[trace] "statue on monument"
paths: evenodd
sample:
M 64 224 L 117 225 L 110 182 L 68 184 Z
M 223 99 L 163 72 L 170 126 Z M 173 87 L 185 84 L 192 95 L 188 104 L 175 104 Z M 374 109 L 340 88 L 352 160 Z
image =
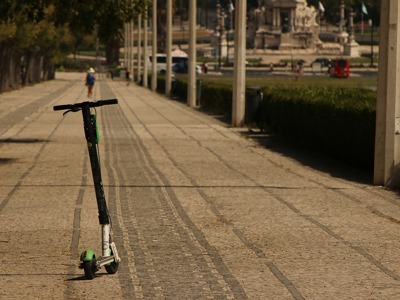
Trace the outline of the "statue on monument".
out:
M 308 6 L 307 0 L 282 0 L 278 1 L 272 0 L 259 0 L 258 5 L 250 15 L 248 22 L 248 45 L 254 45 L 255 49 L 276 48 L 280 49 L 283 42 L 286 46 L 291 43 L 290 47 L 299 48 L 305 48 L 316 47 L 320 42 L 318 37 L 319 33 L 319 25 L 317 19 L 317 10 L 312 6 Z M 291 39 L 287 38 L 287 34 L 291 34 Z
M 266 9 L 264 5 L 263 4 L 260 8 L 256 8 L 254 11 L 254 16 L 256 24 L 256 27 L 257 31 L 263 31 L 267 30 L 266 15 Z

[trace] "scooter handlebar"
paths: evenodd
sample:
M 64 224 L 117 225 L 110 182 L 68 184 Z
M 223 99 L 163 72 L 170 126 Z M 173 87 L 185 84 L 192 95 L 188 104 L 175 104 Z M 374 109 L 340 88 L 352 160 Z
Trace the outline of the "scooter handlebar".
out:
M 69 104 L 67 105 L 61 105 L 53 106 L 53 110 L 55 111 L 64 110 L 72 109 L 73 105 Z
M 110 99 L 106 100 L 101 100 L 94 103 L 99 103 L 100 101 L 100 104 L 96 106 L 107 105 L 109 105 L 118 104 L 118 100 L 116 99 Z
M 119 103 L 117 99 L 108 99 L 106 100 L 101 100 L 92 102 L 88 101 L 79 103 L 71 104 L 59 105 L 53 106 L 53 110 L 55 111 L 64 110 L 68 110 L 77 111 L 84 106 L 87 105 L 90 107 L 97 107 L 105 105 L 110 105 Z

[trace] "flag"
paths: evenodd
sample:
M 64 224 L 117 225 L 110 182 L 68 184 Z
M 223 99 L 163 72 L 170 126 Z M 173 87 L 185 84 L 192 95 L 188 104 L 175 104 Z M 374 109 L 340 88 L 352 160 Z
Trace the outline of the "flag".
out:
M 366 15 L 368 15 L 368 12 L 366 7 L 363 1 L 362 3 L 362 12 Z
M 234 11 L 234 7 L 232 3 L 232 1 L 230 1 L 229 10 L 230 14 L 231 13 Z
M 325 12 L 325 9 L 322 3 L 319 1 L 319 9 L 322 13 Z

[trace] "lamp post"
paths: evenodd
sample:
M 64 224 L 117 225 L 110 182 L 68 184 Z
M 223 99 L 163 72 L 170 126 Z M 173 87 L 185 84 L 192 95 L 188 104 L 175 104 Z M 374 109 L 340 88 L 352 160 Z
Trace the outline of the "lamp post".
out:
M 137 80 L 141 85 L 142 77 L 141 65 L 142 53 L 142 45 L 141 47 L 142 39 L 141 33 L 142 31 L 142 16 L 140 13 L 138 16 L 138 21 L 137 19 L 138 24 L 137 51 Z
M 221 68 L 222 52 L 222 34 L 223 30 L 221 26 L 220 28 L 219 38 L 218 57 L 218 70 L 222 69 Z
M 153 0 L 152 13 L 152 64 L 152 68 L 151 87 L 152 91 L 156 91 L 157 87 L 157 25 L 157 0 Z
M 216 27 L 218 34 L 218 70 L 222 69 L 221 68 L 221 64 L 222 48 L 222 36 L 223 32 L 222 15 L 222 10 L 221 8 L 220 1 L 217 1 L 216 9 L 216 13 L 217 17 Z
M 228 26 L 227 31 L 227 35 L 226 39 L 227 41 L 227 45 L 226 50 L 227 48 L 226 59 L 226 63 L 229 63 L 229 33 L 230 29 Z
M 143 68 L 143 86 L 147 88 L 148 86 L 148 71 L 146 61 L 147 63 L 148 51 L 148 7 L 146 4 L 144 15 L 144 46 L 143 51 L 144 55 Z
M 371 33 L 370 37 L 371 36 L 370 42 L 371 44 L 370 63 L 371 67 L 373 67 L 374 60 L 373 55 L 374 57 L 373 52 L 373 24 L 372 19 L 369 19 L 369 24 Z
M 246 74 L 246 68 L 245 64 L 246 56 L 246 21 L 247 1 L 236 1 L 235 16 L 235 35 L 234 68 L 234 79 L 233 88 L 232 119 L 232 126 L 238 127 L 243 125 L 244 121 L 245 109 L 244 111 L 245 103 L 245 96 Z
M 339 31 L 340 33 L 346 30 L 344 28 L 345 22 L 345 5 L 343 0 L 342 0 L 340 4 L 340 16 Z
M 232 2 L 230 2 L 229 11 L 229 25 L 227 31 L 227 49 L 226 62 L 229 63 L 229 51 L 230 47 L 229 44 L 229 34 L 232 29 L 233 29 L 233 14 L 234 10 Z

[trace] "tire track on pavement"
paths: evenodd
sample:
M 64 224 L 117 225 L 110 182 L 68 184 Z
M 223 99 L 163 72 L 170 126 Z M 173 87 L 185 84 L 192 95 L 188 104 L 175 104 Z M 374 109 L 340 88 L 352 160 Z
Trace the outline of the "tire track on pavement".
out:
M 332 237 L 358 253 L 384 273 L 386 275 L 397 281 L 400 281 L 400 276 L 366 251 L 366 250 L 354 245 L 335 232 L 327 226 L 318 221 L 314 218 L 303 213 L 292 204 L 274 192 L 272 187 L 266 187 L 261 184 L 255 179 L 244 173 L 233 166 L 224 158 L 209 147 L 202 145 L 201 141 L 188 133 L 181 127 L 176 124 L 165 115 L 159 111 L 143 98 L 143 94 L 138 94 L 137 97 L 146 105 L 183 133 L 185 135 L 212 154 L 225 166 L 253 183 L 268 194 L 287 207 L 296 214 L 319 228 Z M 166 148 L 158 141 L 156 136 L 149 130 L 143 122 L 141 122 L 147 131 L 163 150 L 174 165 L 192 182 L 193 186 L 197 186 L 197 182 L 176 162 Z M 325 189 L 329 189 L 353 202 L 356 202 L 362 205 L 362 201 L 352 196 L 348 195 L 339 189 L 331 189 L 327 186 L 296 172 L 290 171 L 291 173 L 308 181 L 312 182 Z M 259 256 L 262 250 L 253 245 L 250 248 L 251 242 L 247 240 L 243 234 L 241 234 L 241 240 L 246 240 L 245 244 Z M 301 295 L 299 291 L 293 289 L 294 285 L 291 283 L 286 286 L 296 299 L 301 299 Z M 203 198 L 213 209 L 214 213 L 218 210 L 204 192 Z M 365 207 L 377 215 L 385 215 L 387 219 L 391 218 L 369 206 Z M 278 279 L 282 275 L 276 276 L 279 272 L 283 275 L 282 271 L 276 272 L 276 266 L 270 269 Z M 240 232 L 237 228 L 231 227 L 236 234 Z M 286 277 L 286 280 L 279 280 L 282 282 L 291 282 Z M 131 111 L 139 121 L 141 118 Z M 270 267 L 273 263 L 270 261 L 266 264 Z M 283 167 L 273 162 L 272 163 L 281 168 Z M 192 113 L 185 109 L 184 113 Z M 214 127 L 210 127 L 214 130 L 219 131 Z M 200 119 L 197 120 L 200 122 L 205 122 Z M 221 215 L 219 211 L 217 215 Z M 261 257 L 265 255 L 263 253 Z M 170 104 L 175 106 L 175 104 Z
M 273 275 L 283 284 L 296 300 L 301 300 L 305 298 L 296 287 L 272 261 L 268 260 L 264 252 L 249 241 L 241 231 L 225 218 L 207 195 L 199 186 L 192 176 L 183 169 L 179 165 L 166 148 L 162 145 L 154 134 L 147 128 L 146 124 L 142 122 L 137 114 L 130 108 L 131 113 L 135 116 L 153 139 L 164 152 L 168 158 L 177 169 L 189 179 L 193 186 L 203 199 L 209 206 L 218 219 L 222 221 L 231 228 L 232 232 L 241 240 L 244 245 L 258 257 L 264 260 L 264 262 L 270 270 Z M 211 150 L 207 147 L 202 146 L 201 142 L 188 134 L 182 129 L 164 116 L 147 102 L 141 100 L 153 109 L 155 113 L 160 114 L 174 126 L 178 128 L 191 139 L 198 143 L 200 147 L 206 148 L 209 152 Z M 178 199 L 176 199 L 175 204 L 177 210 L 181 211 L 182 214 L 186 214 Z M 243 295 L 239 296 L 240 295 L 235 296 L 236 299 L 247 299 L 247 296 L 242 288 L 240 286 Z M 164 184 L 170 185 L 168 181 L 159 170 L 160 175 L 163 179 Z M 227 282 L 231 282 L 232 278 L 226 278 Z M 233 286 L 237 286 L 236 282 L 232 282 Z M 214 247 L 213 252 L 218 252 Z M 168 192 L 173 189 L 167 188 Z M 223 265 L 222 259 L 221 262 Z
M 204 294 L 210 298 L 223 295 L 227 298 L 247 299 L 247 297 L 237 280 L 229 271 L 221 259 L 217 250 L 207 242 L 202 232 L 196 226 L 187 215 L 166 178 L 155 165 L 145 147 L 126 117 L 120 108 L 118 116 L 113 118 L 112 124 L 124 123 L 115 126 L 120 134 L 122 129 L 127 131 L 124 146 L 129 149 L 131 154 L 130 161 L 140 162 L 135 169 L 141 179 L 146 178 L 146 184 L 134 189 L 130 188 L 132 195 L 136 193 L 140 196 L 134 200 L 135 206 L 124 221 L 128 224 L 130 215 L 134 222 L 135 231 L 130 232 L 130 237 L 137 235 L 143 239 L 137 239 L 135 243 L 129 242 L 135 256 L 135 263 L 137 270 L 144 262 L 147 267 L 146 272 L 138 279 L 143 282 L 142 286 L 144 295 L 152 296 L 151 292 L 156 291 L 167 298 L 175 298 L 182 295 L 174 287 L 167 284 L 169 278 L 177 282 L 186 282 L 186 288 L 191 292 L 185 297 L 193 297 Z M 122 160 L 119 164 L 122 174 L 126 166 Z M 125 183 L 125 179 L 120 177 L 118 184 Z M 150 186 L 152 182 L 158 182 L 157 186 Z M 164 269 L 167 265 L 171 267 L 168 272 Z M 193 282 L 190 278 L 197 278 L 197 282 Z M 112 139 L 106 143 L 113 145 Z M 125 201 L 134 201 L 128 197 Z M 160 250 L 154 253 L 154 249 Z M 122 285 L 125 280 L 121 280 Z

